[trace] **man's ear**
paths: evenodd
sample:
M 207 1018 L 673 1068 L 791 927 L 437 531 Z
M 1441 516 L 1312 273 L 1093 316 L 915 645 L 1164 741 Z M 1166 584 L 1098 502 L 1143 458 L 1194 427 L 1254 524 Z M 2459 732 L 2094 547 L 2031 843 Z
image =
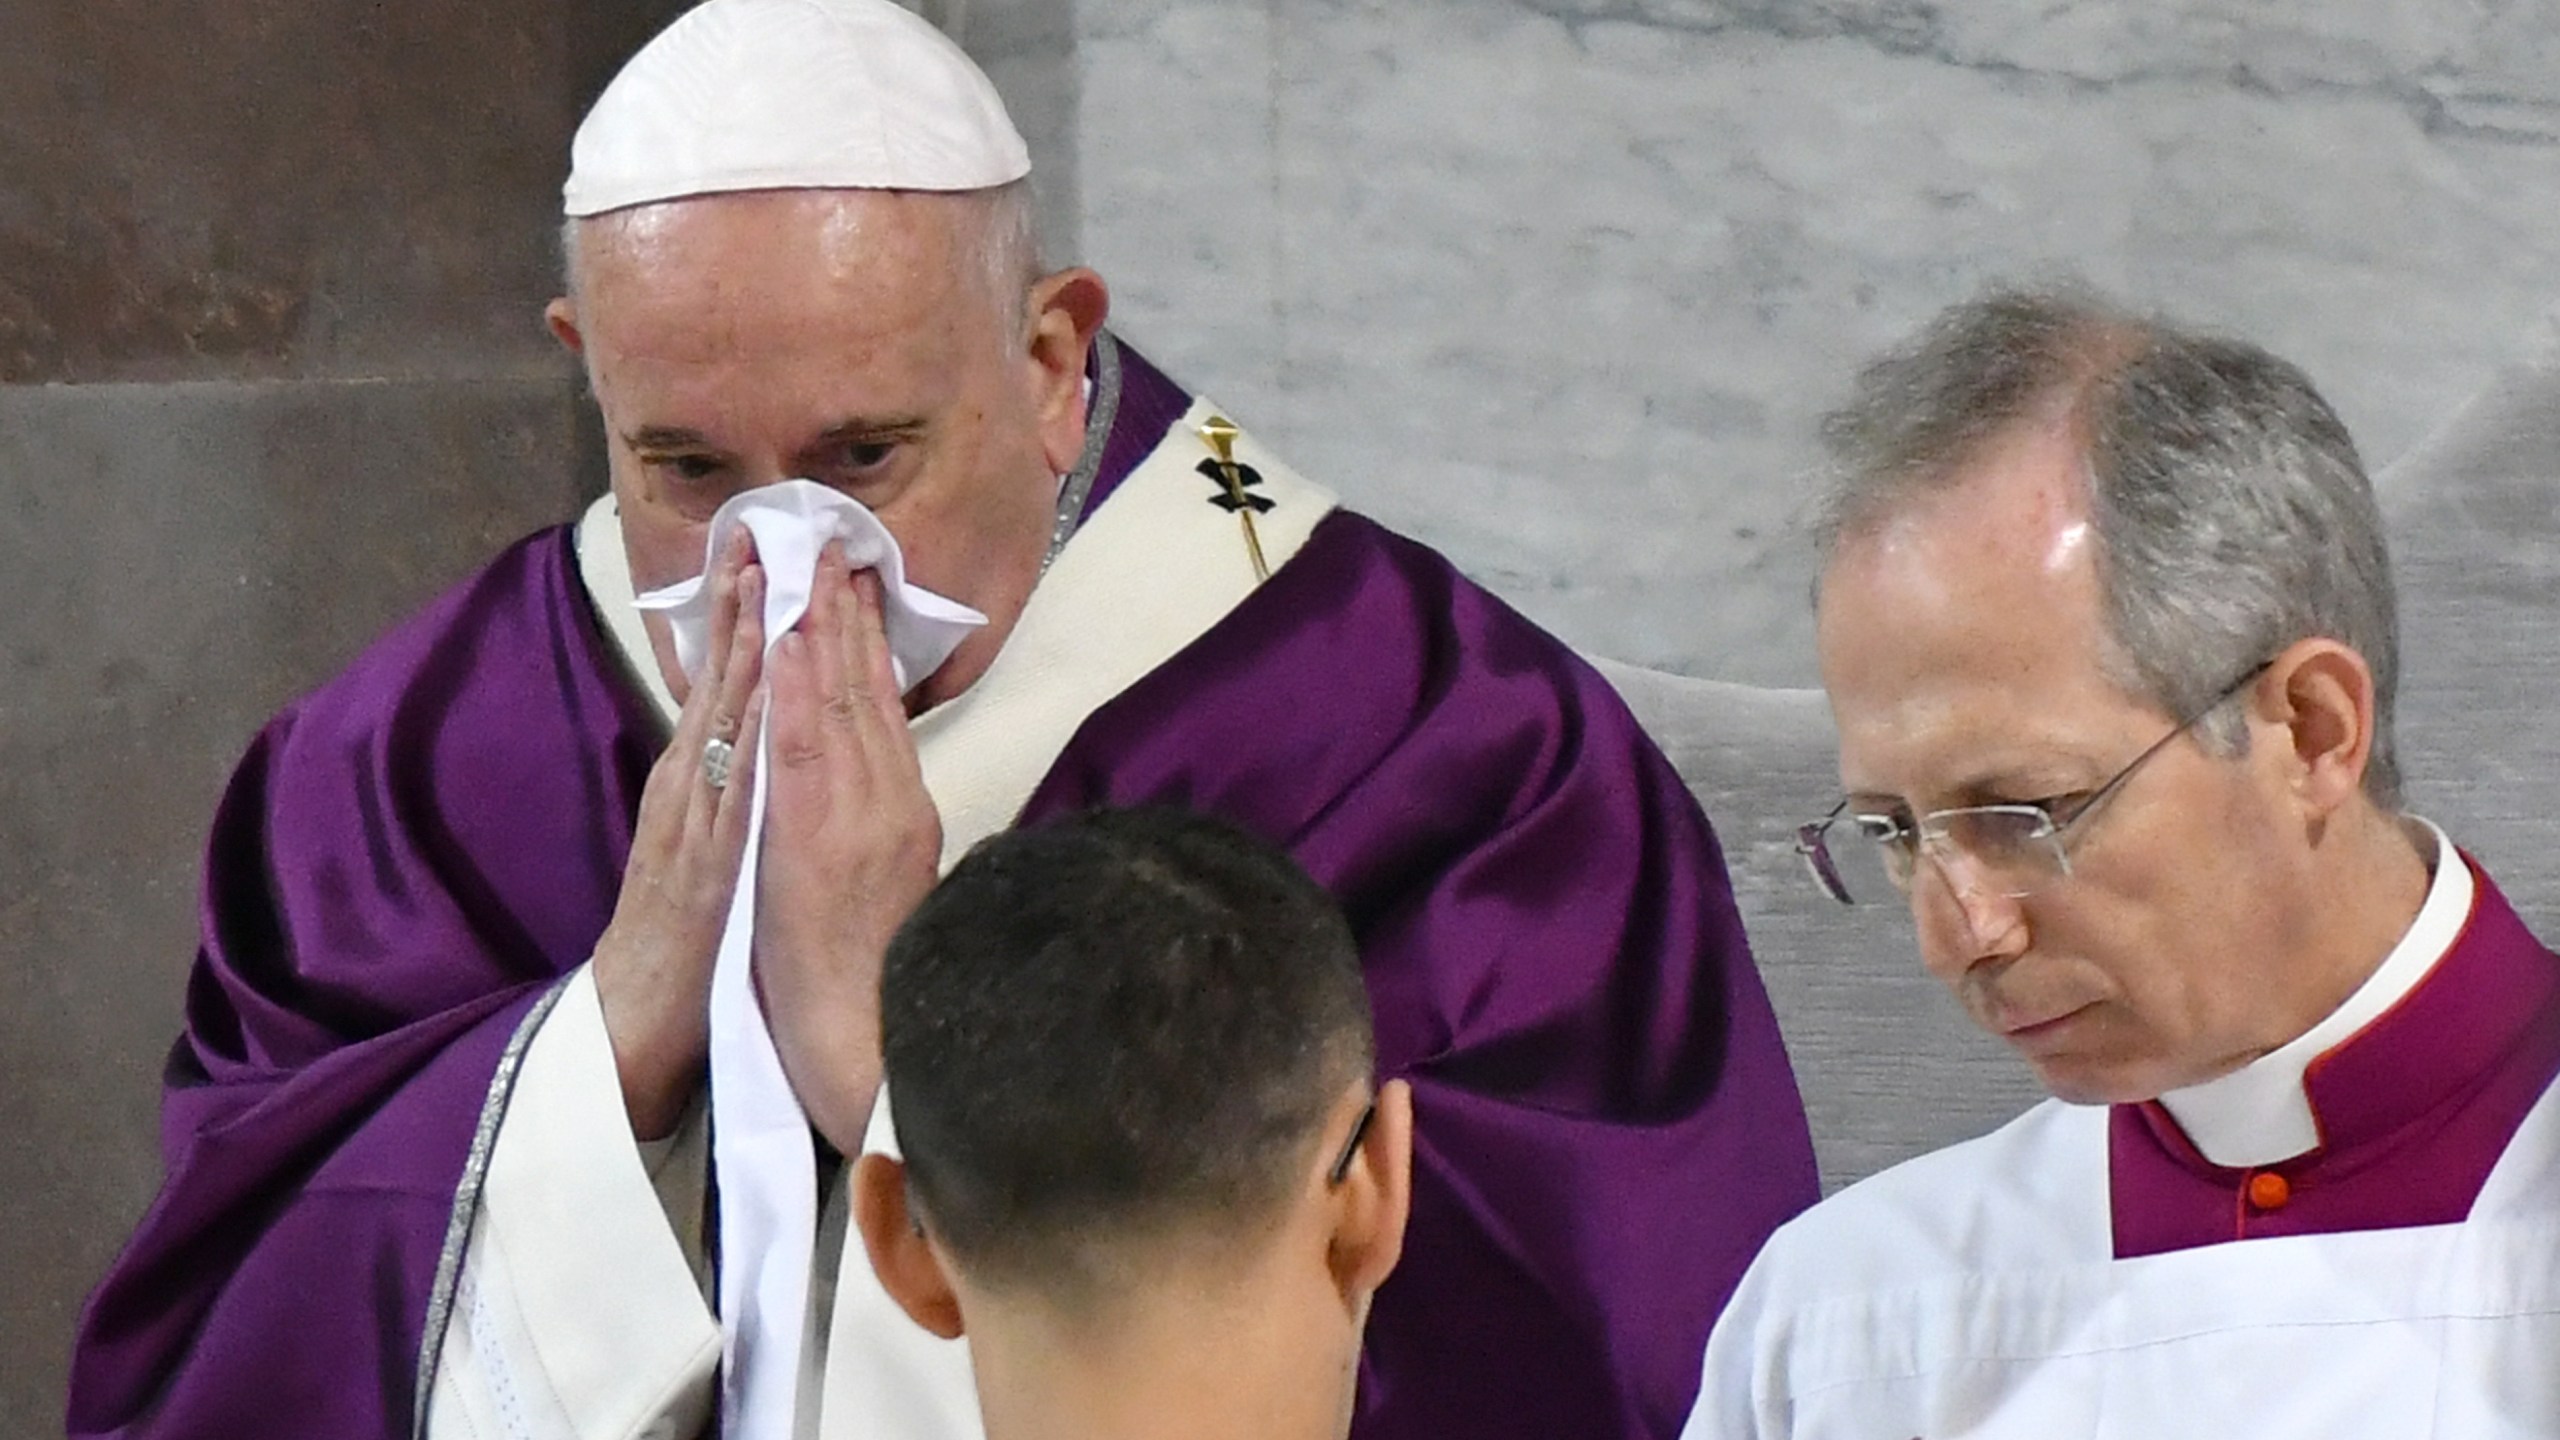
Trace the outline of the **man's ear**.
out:
M 583 335 L 578 327 L 575 308 L 566 296 L 552 299 L 544 308 L 544 321 L 553 336 L 571 353 L 583 357 L 584 349 Z
M 1035 390 L 1043 451 L 1053 472 L 1068 473 L 1081 455 L 1086 441 L 1086 410 L 1081 389 L 1092 342 L 1107 318 L 1110 295 L 1100 275 L 1085 267 L 1073 267 L 1044 277 L 1033 286 L 1025 302 L 1028 313 L 1026 356 Z
M 1392 1079 L 1378 1088 L 1372 1120 L 1335 1194 L 1336 1216 L 1329 1257 L 1336 1283 L 1346 1303 L 1359 1312 L 1399 1261 L 1410 1207 L 1413 1128 L 1412 1094 L 1408 1082 Z M 1356 1106 L 1338 1122 L 1347 1129 L 1357 1112 Z
M 2356 650 L 2329 638 L 2310 638 L 2295 643 L 2279 655 L 2258 688 L 2252 714 L 2280 724 L 2287 746 L 2284 756 L 2292 788 L 2310 819 L 2322 820 L 2361 793 L 2373 741 L 2375 686 L 2370 666 Z
M 942 1263 L 911 1211 L 905 1170 L 901 1161 L 873 1152 L 857 1158 L 852 1183 L 855 1222 L 872 1265 L 885 1290 L 918 1325 L 940 1338 L 952 1339 L 964 1334 L 964 1325 L 957 1297 Z

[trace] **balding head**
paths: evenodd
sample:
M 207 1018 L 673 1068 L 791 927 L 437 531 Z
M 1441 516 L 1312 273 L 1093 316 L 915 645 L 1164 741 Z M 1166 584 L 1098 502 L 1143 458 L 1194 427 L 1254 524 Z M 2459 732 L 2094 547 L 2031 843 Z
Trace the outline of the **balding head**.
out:
M 2078 298 L 2004 295 L 1956 310 L 1860 376 L 1855 401 L 1828 426 L 1841 477 L 1827 510 L 1817 636 L 1840 752 L 1843 804 L 1812 833 L 1839 892 L 1909 904 L 1923 961 L 1983 1028 L 2011 1043 L 2061 1098 L 2106 1104 L 2145 1100 L 2231 1072 L 2302 1034 L 2360 984 L 2407 926 L 2426 876 L 2395 808 L 2387 753 L 2392 598 L 2372 498 L 2343 430 L 2298 371 L 2253 346 L 2192 336 Z M 1872 868 L 1846 880 L 1839 851 Z
M 1860 374 L 1850 403 L 1824 422 L 1835 478 L 1817 524 L 1822 557 L 1966 475 L 1979 456 L 2021 431 L 2056 426 L 2079 448 L 2106 626 L 2107 664 L 2128 694 L 2172 714 L 2191 713 L 2242 671 L 2307 636 L 2332 638 L 2360 653 L 2374 674 L 2376 722 L 2366 789 L 2384 807 L 2397 806 L 2401 785 L 2391 737 L 2397 670 L 2396 604 L 2378 509 L 2357 452 L 2343 425 L 2301 370 L 2258 347 L 2137 316 L 2080 293 L 2002 292 L 1954 308 Z M 2238 728 L 2217 720 L 2205 730 L 2226 747 L 2238 743 Z

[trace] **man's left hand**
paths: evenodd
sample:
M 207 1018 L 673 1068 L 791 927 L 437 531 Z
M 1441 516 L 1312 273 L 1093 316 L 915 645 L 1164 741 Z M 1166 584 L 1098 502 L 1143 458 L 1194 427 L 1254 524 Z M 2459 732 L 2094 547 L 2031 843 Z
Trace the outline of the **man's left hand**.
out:
M 942 839 L 939 818 L 925 787 L 887 645 L 879 576 L 847 573 L 842 553 L 831 544 L 821 558 L 807 616 L 776 647 L 767 665 L 770 781 L 759 894 L 755 971 L 765 1011 L 787 1077 L 816 1128 L 843 1154 L 858 1154 L 880 1081 L 879 978 L 890 938 L 936 881 Z

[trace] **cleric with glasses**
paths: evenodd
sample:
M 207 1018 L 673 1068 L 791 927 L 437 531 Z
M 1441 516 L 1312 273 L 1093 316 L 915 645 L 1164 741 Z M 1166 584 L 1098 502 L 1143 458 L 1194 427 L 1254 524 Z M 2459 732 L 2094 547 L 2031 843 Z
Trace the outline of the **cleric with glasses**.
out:
M 1772 1237 L 1712 1334 L 1688 1436 L 2560 1436 L 2560 969 L 2476 862 L 2403 805 L 2391 731 L 2398 668 L 2395 599 L 2375 498 L 2347 432 L 2301 371 L 2251 344 L 2185 332 L 2084 297 L 2010 294 L 1959 307 L 1860 376 L 1850 404 L 1826 424 L 1837 467 L 1822 536 L 1816 631 L 1846 800 L 1797 834 L 1813 877 L 1834 900 L 1907 906 L 1922 962 L 1975 1021 L 2022 1057 L 2054 1097 L 1989 1135 L 1888 1169 L 1816 1206 Z

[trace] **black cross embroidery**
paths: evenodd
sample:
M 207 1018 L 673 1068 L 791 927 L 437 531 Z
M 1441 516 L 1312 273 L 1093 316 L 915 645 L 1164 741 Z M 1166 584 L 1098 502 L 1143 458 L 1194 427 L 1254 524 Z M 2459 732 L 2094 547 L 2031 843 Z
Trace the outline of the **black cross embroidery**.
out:
M 1210 503 L 1233 514 L 1248 505 L 1258 514 L 1275 509 L 1275 502 L 1264 496 L 1243 494 L 1244 490 L 1262 485 L 1263 479 L 1253 467 L 1240 461 L 1233 463 L 1234 491 L 1230 492 L 1227 466 L 1214 458 L 1201 461 L 1196 469 L 1218 488 L 1207 498 Z

